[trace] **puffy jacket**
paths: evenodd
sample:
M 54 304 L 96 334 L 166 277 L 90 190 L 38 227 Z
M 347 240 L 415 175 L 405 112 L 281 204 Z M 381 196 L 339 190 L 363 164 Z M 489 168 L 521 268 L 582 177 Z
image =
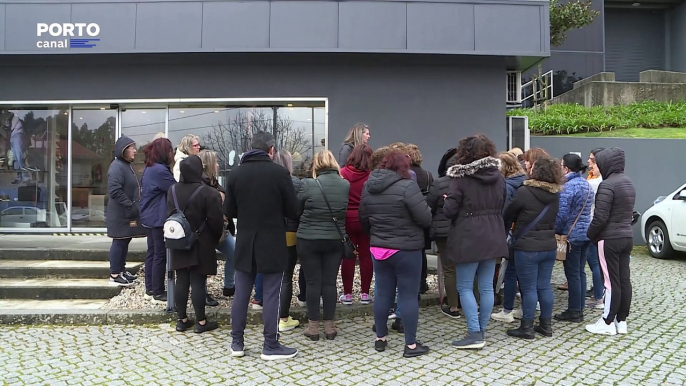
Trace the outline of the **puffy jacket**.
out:
M 130 162 L 125 159 L 123 154 L 127 147 L 135 142 L 128 137 L 122 136 L 115 142 L 115 159 L 111 164 L 108 170 L 108 198 L 106 206 L 106 218 L 107 234 L 109 238 L 121 239 L 145 236 L 145 232 L 140 223 L 140 211 L 141 189 L 140 183 Z
M 180 165 L 181 161 L 188 157 L 188 155 L 177 148 L 174 156 L 174 160 L 175 162 L 173 168 L 173 175 L 176 181 L 180 181 L 181 176 L 180 169 Z
M 425 196 L 427 195 L 434 180 L 433 175 L 429 172 L 423 169 L 419 166 L 411 166 L 411 170 L 415 172 L 416 177 L 416 181 L 420 188 L 420 189 Z
M 587 231 L 591 221 L 591 208 L 593 203 L 594 195 L 591 186 L 583 177 L 581 173 L 575 172 L 567 174 L 563 189 L 560 194 L 559 211 L 557 217 L 555 228 L 557 234 L 562 235 L 568 235 L 568 241 L 588 241 L 587 235 Z
M 365 233 L 370 234 L 370 246 L 401 250 L 421 250 L 425 246 L 424 229 L 429 227 L 431 223 L 431 211 L 416 182 L 404 178 L 396 172 L 385 169 L 376 169 L 371 173 L 363 191 L 359 211 L 360 222 Z
M 599 186 L 595 203 L 595 210 L 592 222 L 588 229 L 588 237 L 594 242 L 602 240 L 622 238 L 633 238 L 633 232 L 631 227 L 633 210 L 635 204 L 636 192 L 632 181 L 624 174 L 625 162 L 624 150 L 617 148 L 608 148 L 596 154 L 595 159 L 603 179 Z
M 176 182 L 168 166 L 160 163 L 157 163 L 144 169 L 141 179 L 142 190 L 141 201 L 141 214 L 140 216 L 142 225 L 149 228 L 162 227 L 167 217 L 167 203 L 166 205 L 167 192 L 171 186 L 175 184 Z
M 350 186 L 349 182 L 342 178 L 336 170 L 322 170 L 317 177 L 325 193 L 331 208 L 330 212 L 319 186 L 315 180 L 310 178 L 303 179 L 297 195 L 299 204 L 300 222 L 297 232 L 297 237 L 310 240 L 324 240 L 341 239 L 332 218 L 332 213 L 339 220 L 338 225 L 343 232 L 345 224 L 343 220 L 347 209 L 349 190 Z
M 429 234 L 432 239 L 443 239 L 447 238 L 451 221 L 443 214 L 444 199 L 443 195 L 448 193 L 451 179 L 450 177 L 445 175 L 435 180 L 434 180 L 429 190 L 429 193 L 426 198 L 428 204 L 432 212 L 432 221 Z M 451 156 L 444 164 L 443 168 L 446 169 L 455 165 L 455 158 Z
M 504 203 L 503 212 L 504 213 L 506 209 L 514 198 L 519 188 L 523 183 L 527 179 L 525 174 L 520 175 L 516 175 L 505 179 L 506 185 L 506 195 Z M 505 221 L 505 229 L 508 230 L 512 228 L 512 222 Z
M 286 231 L 289 232 L 297 232 L 299 225 L 299 220 L 286 218 Z M 291 176 L 293 187 L 296 194 L 300 189 L 302 185 L 302 183 L 300 179 L 294 176 Z
M 536 252 L 556 250 L 555 225 L 559 207 L 559 193 L 562 189 L 561 185 L 534 180 L 526 180 L 518 190 L 515 196 L 505 210 L 503 219 L 507 223 L 514 223 L 513 235 L 518 238 L 513 247 L 518 250 Z M 544 216 L 525 234 L 521 234 L 523 229 L 538 217 L 548 203 L 550 207 Z

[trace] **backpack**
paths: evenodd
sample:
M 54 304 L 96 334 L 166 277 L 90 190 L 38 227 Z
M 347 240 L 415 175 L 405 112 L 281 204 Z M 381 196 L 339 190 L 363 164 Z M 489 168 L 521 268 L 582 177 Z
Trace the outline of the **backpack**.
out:
M 179 207 L 175 190 L 176 184 L 171 187 L 175 207 L 172 212 L 166 220 L 163 227 L 164 233 L 164 239 L 166 248 L 174 250 L 190 250 L 194 245 L 199 235 L 203 230 L 206 224 L 204 220 L 198 231 L 193 231 L 190 224 L 183 211 Z M 203 187 L 201 184 L 191 195 L 188 202 L 192 202 L 195 197 Z

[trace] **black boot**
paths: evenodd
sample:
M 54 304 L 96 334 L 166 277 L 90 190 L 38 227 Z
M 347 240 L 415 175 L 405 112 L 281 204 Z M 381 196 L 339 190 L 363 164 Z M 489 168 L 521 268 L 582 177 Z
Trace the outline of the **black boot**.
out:
M 577 322 L 575 323 L 583 322 L 583 312 L 579 311 L 576 311 L 566 310 L 561 313 L 554 315 L 555 319 L 560 321 Z
M 507 330 L 507 335 L 519 338 L 528 339 L 534 339 L 535 337 L 533 325 L 534 321 L 531 319 L 527 320 L 522 318 L 520 328 Z
M 543 318 L 539 318 L 539 325 L 535 326 L 534 329 L 538 333 L 547 337 L 552 337 L 553 333 L 551 323 L 551 319 L 549 318 L 545 319 Z

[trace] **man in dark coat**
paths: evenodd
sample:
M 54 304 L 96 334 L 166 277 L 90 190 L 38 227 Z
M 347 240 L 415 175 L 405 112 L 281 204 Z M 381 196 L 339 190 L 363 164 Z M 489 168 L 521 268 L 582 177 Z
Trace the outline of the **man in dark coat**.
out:
M 259 132 L 253 135 L 252 149 L 243 155 L 240 165 L 228 175 L 224 212 L 228 219 L 237 218 L 237 234 L 234 265 L 236 269 L 235 294 L 232 309 L 232 356 L 244 356 L 244 332 L 247 316 L 247 309 L 256 273 L 263 273 L 263 308 L 264 340 L 262 359 L 270 360 L 294 357 L 297 353 L 296 349 L 285 347 L 278 342 L 279 302 L 280 289 L 284 272 L 287 268 L 289 258 L 286 241 L 286 223 L 284 218 L 297 219 L 295 191 L 288 171 L 272 161 L 275 141 L 273 135 L 265 132 Z
M 124 270 L 129 243 L 133 237 L 145 237 L 146 233 L 140 224 L 139 217 L 141 190 L 140 183 L 131 164 L 136 154 L 136 146 L 134 140 L 122 135 L 115 143 L 115 159 L 111 164 L 108 171 L 108 190 L 109 198 L 106 209 L 106 216 L 107 236 L 113 239 L 109 254 L 110 262 L 110 286 L 130 286 L 137 277 Z

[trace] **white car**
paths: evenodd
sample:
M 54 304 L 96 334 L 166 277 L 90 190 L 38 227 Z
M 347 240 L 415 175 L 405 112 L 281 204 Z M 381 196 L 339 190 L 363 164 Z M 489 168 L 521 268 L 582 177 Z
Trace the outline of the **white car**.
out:
M 661 259 L 671 257 L 675 251 L 682 252 L 686 252 L 686 185 L 684 185 L 669 195 L 659 197 L 655 200 L 654 205 L 650 208 L 642 215 L 641 224 L 643 237 L 648 247 L 650 253 L 653 257 Z

